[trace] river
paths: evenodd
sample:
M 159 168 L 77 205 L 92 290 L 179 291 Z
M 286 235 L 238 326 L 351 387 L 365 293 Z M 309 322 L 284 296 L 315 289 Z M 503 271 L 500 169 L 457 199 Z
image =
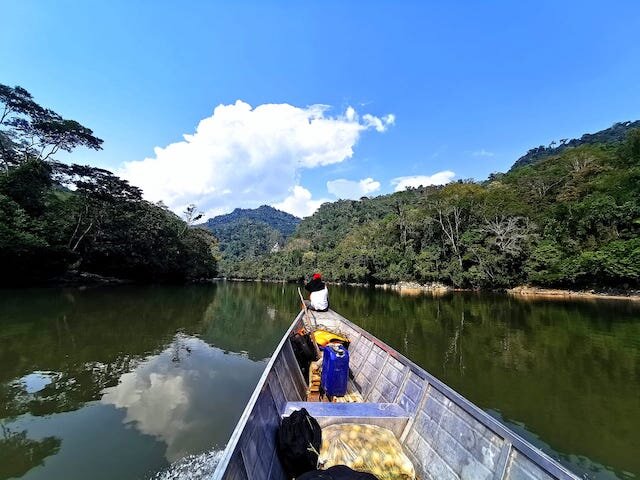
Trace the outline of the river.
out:
M 37 289 L 0 291 L 0 479 L 138 479 L 201 478 L 213 469 L 270 355 L 297 310 L 295 285 L 224 283 L 209 285 L 183 286 L 128 286 L 88 289 Z M 402 297 L 393 292 L 344 287 L 330 287 L 333 308 L 379 337 L 580 475 L 590 479 L 640 478 L 640 303 L 607 300 L 575 301 L 527 301 L 496 294 L 453 293 L 442 297 Z

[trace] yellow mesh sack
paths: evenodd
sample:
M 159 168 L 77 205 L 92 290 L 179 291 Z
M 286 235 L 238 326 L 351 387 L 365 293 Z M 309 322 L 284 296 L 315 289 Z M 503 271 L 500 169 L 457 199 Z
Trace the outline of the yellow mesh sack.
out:
M 393 433 L 389 430 L 378 426 L 363 424 L 340 424 L 328 426 L 322 429 L 322 444 L 318 464 L 320 468 L 325 469 L 335 465 L 345 465 L 355 470 L 372 473 L 380 480 L 415 480 L 415 470 L 410 460 L 404 453 L 400 444 Z

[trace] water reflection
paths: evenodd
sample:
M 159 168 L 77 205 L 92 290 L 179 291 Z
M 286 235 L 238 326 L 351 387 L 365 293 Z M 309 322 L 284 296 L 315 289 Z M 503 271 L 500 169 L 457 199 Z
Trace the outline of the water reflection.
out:
M 297 310 L 298 300 L 294 285 L 224 283 L 186 287 L 130 287 L 87 290 L 40 290 L 0 291 L 0 473 L 0 479 L 18 477 L 26 479 L 147 478 L 160 470 L 172 476 L 183 467 L 165 470 L 169 462 L 192 454 L 202 472 L 207 471 L 208 460 L 227 440 L 269 356 Z M 616 302 L 525 302 L 499 295 L 458 294 L 441 297 L 401 297 L 393 293 L 331 286 L 331 301 L 335 308 L 455 388 L 483 408 L 493 412 L 527 438 L 586 477 L 604 479 L 640 473 L 640 305 Z
M 260 284 L 252 288 L 234 284 L 181 287 L 125 287 L 121 288 L 0 291 L 0 425 L 5 433 L 0 448 L 0 478 L 19 477 L 27 479 L 72 478 L 144 478 L 186 455 L 197 454 L 225 444 L 269 356 L 298 307 L 294 291 Z
M 123 423 L 133 425 L 141 433 L 155 437 L 166 445 L 165 457 L 170 463 L 192 453 L 202 451 L 212 447 L 223 447 L 227 439 L 227 435 L 220 435 L 215 432 L 228 432 L 234 428 L 237 409 L 234 403 L 246 401 L 264 367 L 265 362 L 254 362 L 239 354 L 229 354 L 217 348 L 213 348 L 200 339 L 181 334 L 177 336 L 168 349 L 138 365 L 133 371 L 122 375 L 118 385 L 106 389 L 100 402 L 127 410 Z
M 408 298 L 360 289 L 333 289 L 332 302 L 337 309 L 438 377 L 481 407 L 501 412 L 503 422 L 526 433 L 534 444 L 587 478 L 628 478 L 626 472 L 640 473 L 640 357 L 640 305 L 629 302 L 526 302 L 500 295 L 456 294 L 439 298 L 425 297 Z
M 19 478 L 35 466 L 42 465 L 47 457 L 54 455 L 59 451 L 61 443 L 61 439 L 51 436 L 37 440 L 28 438 L 26 430 L 18 431 L 14 431 L 3 423 L 0 423 L 0 478 Z
M 0 418 L 13 418 L 28 413 L 38 416 L 76 410 L 88 402 L 100 399 L 104 388 L 116 385 L 121 375 L 133 369 L 144 358 L 163 349 L 177 331 L 198 332 L 206 309 L 215 298 L 216 287 L 187 289 L 180 293 L 179 289 L 162 287 L 90 289 L 83 292 L 75 290 L 38 290 L 0 291 Z M 56 372 L 51 382 L 35 394 L 26 396 L 20 380 L 39 372 Z
M 291 285 L 252 283 L 248 284 L 226 283 L 220 286 L 220 291 L 225 293 L 216 296 L 205 312 L 202 326 L 201 337 L 208 342 L 221 348 L 236 352 L 246 351 L 249 357 L 256 360 L 264 359 L 270 356 L 285 330 L 297 313 L 299 302 L 295 288 Z
M 19 383 L 23 385 L 26 393 L 31 394 L 35 393 L 40 391 L 53 382 L 58 375 L 57 373 L 53 372 L 45 372 L 37 371 L 29 374 L 19 379 Z

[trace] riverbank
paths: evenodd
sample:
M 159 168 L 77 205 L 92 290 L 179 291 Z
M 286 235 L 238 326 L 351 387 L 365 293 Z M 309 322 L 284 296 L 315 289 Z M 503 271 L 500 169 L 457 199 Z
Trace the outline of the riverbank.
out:
M 34 286 L 52 288 L 77 288 L 81 289 L 108 286 L 126 285 L 136 283 L 132 280 L 106 276 L 82 271 L 70 270 L 60 275 L 43 281 L 34 285 L 28 285 L 23 287 L 30 287 Z
M 326 285 L 336 285 L 341 286 L 373 288 L 384 290 L 391 290 L 399 292 L 402 295 L 416 295 L 424 293 L 438 294 L 442 295 L 450 292 L 458 290 L 438 282 L 434 282 L 426 284 L 420 284 L 416 282 L 400 282 L 393 284 L 378 284 L 370 285 L 365 283 L 325 281 Z M 281 283 L 296 283 L 284 280 L 262 279 L 228 278 L 223 277 L 214 279 L 217 281 L 250 282 Z
M 425 284 L 420 284 L 416 282 L 399 282 L 395 284 L 385 284 L 375 285 L 375 287 L 384 290 L 391 290 L 396 291 L 401 295 L 418 295 L 427 293 L 433 295 L 444 295 L 455 290 L 451 287 L 438 282 L 433 282 Z
M 599 299 L 622 300 L 640 301 L 640 291 L 634 290 L 593 290 L 579 291 L 560 289 L 552 289 L 528 286 L 520 286 L 505 290 L 510 295 L 525 299 L 563 300 L 572 299 Z
M 504 292 L 510 295 L 524 299 L 547 299 L 556 300 L 579 299 L 600 299 L 623 300 L 640 301 L 640 290 L 622 290 L 618 289 L 584 290 L 555 289 L 529 286 L 519 286 L 508 289 L 494 290 L 487 290 Z M 467 291 L 477 291 L 472 289 L 460 289 L 438 282 L 422 284 L 415 282 L 399 282 L 392 284 L 376 284 L 372 286 L 376 289 L 394 291 L 404 296 L 427 294 L 434 295 L 445 295 L 452 292 Z M 214 279 L 217 281 L 250 282 L 279 283 L 291 283 L 283 280 L 226 278 L 222 277 Z M 335 282 L 327 281 L 327 285 L 335 285 L 355 287 L 372 287 L 366 283 L 341 282 Z

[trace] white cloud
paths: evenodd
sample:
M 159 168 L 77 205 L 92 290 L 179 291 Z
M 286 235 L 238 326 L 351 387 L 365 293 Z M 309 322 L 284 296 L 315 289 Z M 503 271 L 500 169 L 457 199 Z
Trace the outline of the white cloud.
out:
M 441 171 L 429 176 L 428 175 L 406 176 L 394 178 L 390 183 L 395 186 L 395 191 L 401 191 L 406 189 L 409 187 L 414 187 L 434 185 L 443 185 L 452 181 L 455 176 L 453 171 L 445 170 L 447 171 Z
M 487 157 L 491 157 L 495 155 L 493 152 L 488 151 L 484 149 L 480 149 L 480 150 L 475 151 L 471 154 L 474 156 Z
M 126 162 L 117 173 L 142 189 L 146 198 L 152 201 L 162 200 L 173 210 L 179 213 L 190 203 L 196 203 L 201 211 L 222 212 L 238 207 L 250 207 L 277 202 L 287 197 L 281 204 L 304 213 L 313 208 L 313 200 L 304 198 L 303 191 L 309 192 L 298 184 L 301 170 L 343 162 L 353 156 L 355 146 L 363 132 L 367 130 L 385 131 L 396 120 L 392 114 L 380 118 L 367 114 L 360 117 L 351 106 L 342 115 L 329 116 L 327 106 L 317 105 L 301 108 L 286 104 L 263 104 L 254 108 L 239 99 L 234 105 L 218 105 L 211 116 L 201 120 L 193 134 L 184 135 L 184 140 L 161 147 L 156 147 L 153 156 L 139 161 Z
M 366 178 L 359 181 L 353 181 L 345 179 L 338 179 L 327 182 L 327 190 L 338 198 L 343 199 L 358 199 L 380 189 L 380 182 L 373 180 L 373 178 Z
M 395 124 L 395 115 L 389 114 L 381 118 L 379 118 L 369 114 L 365 114 L 363 117 L 364 124 L 368 127 L 373 127 L 379 132 L 383 132 L 387 130 L 388 126 Z
M 319 208 L 321 204 L 327 202 L 327 199 L 312 200 L 312 195 L 310 191 L 299 185 L 297 185 L 290 189 L 290 195 L 285 198 L 285 200 L 279 203 L 272 204 L 273 207 L 301 218 L 306 217 L 311 215 Z

